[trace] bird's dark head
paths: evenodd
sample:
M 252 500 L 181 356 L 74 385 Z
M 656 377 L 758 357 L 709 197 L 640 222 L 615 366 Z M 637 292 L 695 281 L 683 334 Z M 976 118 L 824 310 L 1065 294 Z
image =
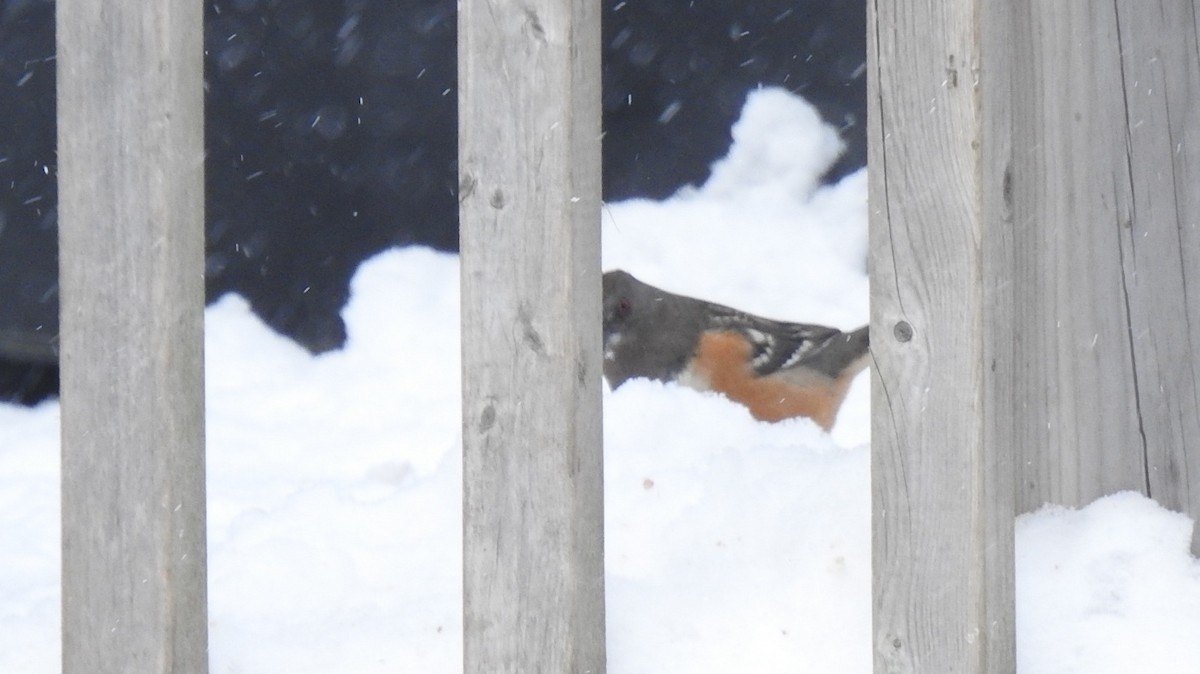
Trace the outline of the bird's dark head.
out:
M 648 287 L 630 274 L 622 270 L 614 270 L 603 274 L 603 323 L 605 336 L 620 329 L 621 325 L 632 318 L 639 295 L 645 293 L 642 289 Z
M 697 301 L 667 292 L 643 282 L 623 270 L 614 270 L 603 274 L 603 338 L 605 375 L 614 388 L 630 377 L 646 377 L 667 380 L 677 373 L 690 353 L 698 331 L 695 326 L 700 314 Z
M 640 316 L 648 299 L 649 290 L 654 290 L 624 270 L 613 270 L 603 274 L 603 330 L 604 370 L 611 386 L 618 387 L 627 379 L 640 373 L 630 370 L 632 351 L 639 342 L 637 324 L 646 317 Z

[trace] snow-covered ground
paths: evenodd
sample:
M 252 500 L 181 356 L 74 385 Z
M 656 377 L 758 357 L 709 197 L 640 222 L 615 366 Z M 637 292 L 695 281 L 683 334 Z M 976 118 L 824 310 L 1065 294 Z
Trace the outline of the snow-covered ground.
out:
M 421 249 L 387 251 L 361 266 L 345 314 L 350 334 L 346 350 L 314 358 L 261 325 L 238 296 L 226 296 L 207 312 L 210 643 L 213 673 L 455 672 L 461 665 L 458 259 Z M 806 420 L 764 425 L 717 395 L 637 380 L 605 396 L 608 648 L 611 673 L 758 672 L 866 673 L 870 671 L 869 385 L 859 378 L 831 435 Z M 780 318 L 853 328 L 867 321 L 865 173 L 821 189 L 815 179 L 837 152 L 837 140 L 805 103 L 777 90 L 754 94 L 734 131 L 735 145 L 707 184 L 664 202 L 613 203 L 605 208 L 605 268 L 624 267 L 654 284 Z M 1019 664 L 1021 674 L 1200 673 L 1200 564 L 1188 554 L 1190 521 L 1137 495 L 1120 493 L 1077 511 L 1051 507 L 1018 520 L 1017 569 Z M 27 409 L 0 405 L 0 672 L 39 674 L 59 671 L 58 405 Z

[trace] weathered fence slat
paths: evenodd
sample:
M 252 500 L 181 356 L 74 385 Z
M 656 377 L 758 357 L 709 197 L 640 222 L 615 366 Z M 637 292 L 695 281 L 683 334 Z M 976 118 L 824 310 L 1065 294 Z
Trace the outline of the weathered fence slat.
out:
M 464 659 L 466 672 L 602 672 L 605 666 L 601 420 L 599 230 L 600 95 L 599 2 L 537 0 L 523 4 L 461 3 L 459 18 L 459 147 L 462 292 L 464 495 Z
M 1129 221 L 1130 181 L 1125 155 L 1124 105 L 1120 99 L 1120 57 L 1114 4 L 1030 3 L 1020 9 L 1025 53 L 1016 72 L 1014 114 L 1021 132 L 1014 137 L 1013 193 L 1015 202 L 1016 292 L 1023 305 L 1017 317 L 1023 337 L 1017 379 L 1018 395 L 1029 400 L 1015 438 L 1021 473 L 1018 495 L 1018 509 L 1034 509 L 1047 500 L 1077 505 L 1121 489 L 1144 490 L 1146 482 L 1137 417 L 1135 384 L 1121 269 L 1122 220 Z
M 1014 440 L 1019 456 L 1018 510 L 1033 510 L 1046 501 L 1078 506 L 1116 490 L 1133 489 L 1200 520 L 1200 334 L 1200 190 L 1200 65 L 1197 61 L 1197 23 L 1190 2 L 1043 3 L 1017 2 L 1022 48 L 1014 83 L 1014 204 L 1018 351 L 1017 397 L 1026 403 Z M 1200 554 L 1200 541 L 1193 536 L 1193 550 Z
M 874 355 L 872 459 L 875 671 L 880 673 L 1013 672 L 1015 663 L 1013 593 L 1013 474 L 1011 436 L 1011 251 L 1007 194 L 1011 17 L 1004 2 L 884 0 L 869 5 L 869 108 L 872 349 Z
M 1200 193 L 1195 188 L 1200 155 L 1200 69 L 1195 57 L 1200 27 L 1190 5 L 1169 2 L 1097 4 L 956 2 L 932 7 L 908 0 L 872 4 L 871 170 L 874 352 L 877 358 L 874 429 L 876 666 L 879 671 L 1011 671 L 1011 512 L 1032 510 L 1047 502 L 1079 505 L 1121 489 L 1135 489 L 1200 520 L 1200 376 L 1195 350 L 1200 341 L 1200 295 L 1194 289 L 1200 268 Z
M 202 672 L 207 670 L 206 574 L 203 420 L 203 237 L 202 2 L 58 0 L 57 8 L 62 406 L 63 666 L 64 672 Z

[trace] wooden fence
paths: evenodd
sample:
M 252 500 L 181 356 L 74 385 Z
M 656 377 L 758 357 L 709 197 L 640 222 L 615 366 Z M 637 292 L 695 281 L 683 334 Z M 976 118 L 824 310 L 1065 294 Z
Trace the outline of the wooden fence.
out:
M 458 19 L 460 226 L 463 372 L 464 666 L 465 672 L 603 672 L 605 668 L 601 390 L 600 237 L 600 3 L 568 0 L 535 0 L 517 5 L 462 2 Z
M 63 672 L 202 672 L 207 666 L 203 376 L 203 183 L 202 6 L 200 2 L 57 0 L 57 26 L 61 319 Z
M 1196 16 L 1187 2 L 1070 3 L 872 0 L 869 14 L 874 440 L 875 671 L 880 672 L 1010 672 L 1014 670 L 1013 515 L 1049 501 L 1078 505 L 1117 489 L 1137 489 L 1172 507 L 1200 517 L 1200 417 L 1195 343 L 1200 345 L 1200 189 L 1200 78 Z M 207 669 L 202 326 L 203 233 L 201 3 L 58 0 L 58 50 L 63 483 L 63 659 L 66 672 L 203 672 Z M 460 18 L 460 155 L 463 270 L 465 665 L 468 671 L 602 672 L 605 666 L 599 380 L 599 5 L 593 1 L 538 0 L 518 6 L 463 3 Z
M 873 351 L 876 359 L 873 418 L 875 663 L 877 672 L 1010 672 L 1014 670 L 1013 515 L 1051 502 L 1078 506 L 1107 493 L 1130 488 L 1200 519 L 1200 366 L 1195 365 L 1200 339 L 1200 61 L 1197 57 L 1197 17 L 1190 2 L 1055 3 L 1020 0 L 1011 3 L 874 1 L 869 6 L 870 187 Z

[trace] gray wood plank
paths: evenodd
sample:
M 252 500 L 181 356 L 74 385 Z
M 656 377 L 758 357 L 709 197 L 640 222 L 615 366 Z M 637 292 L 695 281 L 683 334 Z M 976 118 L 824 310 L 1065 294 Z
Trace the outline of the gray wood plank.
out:
M 1022 59 L 1017 61 L 1014 88 L 1014 165 L 1013 169 L 1015 270 L 1018 323 L 1016 397 L 1024 412 L 1015 437 L 1020 470 L 1018 510 L 1033 510 L 1047 501 L 1078 505 L 1121 489 L 1144 490 L 1146 482 L 1130 345 L 1127 288 L 1122 272 L 1123 238 L 1131 218 L 1130 176 L 1125 154 L 1124 114 L 1120 101 L 1110 98 L 1120 92 L 1120 61 L 1116 21 L 1113 4 L 1020 2 Z
M 1018 509 L 1031 511 L 1046 502 L 1080 505 L 1125 488 L 1148 494 L 1166 506 L 1200 519 L 1200 414 L 1195 346 L 1200 344 L 1200 235 L 1197 231 L 1200 88 L 1195 11 L 1190 3 L 1020 3 L 1019 14 L 1028 38 L 1028 57 L 1017 62 L 1014 175 L 1017 319 L 1019 325 L 1017 398 L 1027 410 L 1014 435 L 1021 454 Z
M 461 205 L 464 491 L 464 663 L 466 672 L 603 672 L 605 664 L 601 418 L 599 227 L 600 185 L 600 96 L 599 3 L 538 0 L 522 4 L 462 3 L 459 16 L 459 152 Z
M 1013 20 L 1002 3 L 894 1 L 869 3 L 868 21 L 871 270 L 872 274 L 873 431 L 872 472 L 873 494 L 874 658 L 876 672 L 1010 672 L 1014 670 L 1011 409 L 1011 326 L 1012 304 L 1009 183 L 1009 53 Z
M 207 668 L 202 338 L 203 278 L 202 3 L 60 0 L 57 5 L 62 403 L 63 663 L 64 672 L 204 672 Z
M 1164 506 L 1188 513 L 1196 522 L 1200 516 L 1200 363 L 1200 238 L 1200 51 L 1197 47 L 1196 11 L 1192 3 L 1171 1 L 1116 3 L 1120 40 L 1122 86 L 1120 92 L 1124 107 L 1132 210 L 1129 226 L 1122 231 L 1123 277 L 1127 290 L 1138 416 L 1145 447 L 1145 468 L 1149 495 Z M 1200 554 L 1200 540 L 1193 536 L 1193 550 Z

